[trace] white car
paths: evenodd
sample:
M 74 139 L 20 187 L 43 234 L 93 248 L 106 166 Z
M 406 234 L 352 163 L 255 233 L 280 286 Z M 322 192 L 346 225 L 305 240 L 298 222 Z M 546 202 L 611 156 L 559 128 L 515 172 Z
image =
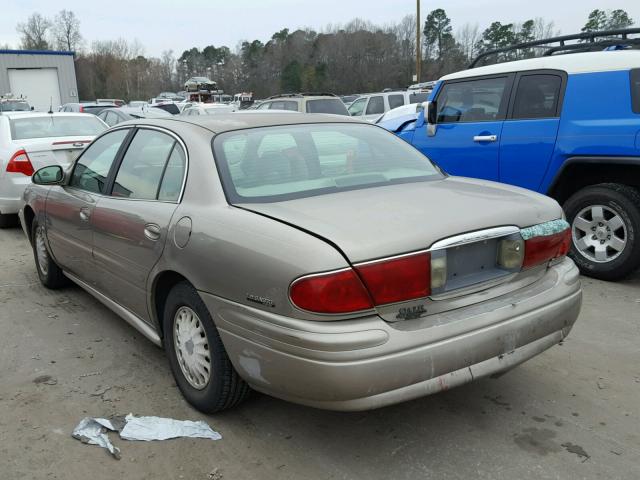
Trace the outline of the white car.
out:
M 109 127 L 95 115 L 82 113 L 52 113 L 12 112 L 0 114 L 0 228 L 7 227 L 15 223 L 16 215 L 22 205 L 22 195 L 26 186 L 31 183 L 31 175 L 41 167 L 57 163 L 65 169 L 94 138 Z
M 424 109 L 424 103 L 412 103 L 395 108 L 388 111 L 376 119 L 374 123 L 378 124 L 382 122 L 388 121 L 393 119 L 409 115 L 412 115 L 417 113 Z
M 232 104 L 210 103 L 195 103 L 190 106 L 186 107 L 181 113 L 182 116 L 209 115 L 224 113 L 228 113 L 235 112 L 236 106 Z
M 430 92 L 406 91 L 392 91 L 390 92 L 385 92 L 362 95 L 349 105 L 348 111 L 351 116 L 372 122 L 374 122 L 383 114 L 388 111 L 404 105 L 421 103 L 427 100 Z

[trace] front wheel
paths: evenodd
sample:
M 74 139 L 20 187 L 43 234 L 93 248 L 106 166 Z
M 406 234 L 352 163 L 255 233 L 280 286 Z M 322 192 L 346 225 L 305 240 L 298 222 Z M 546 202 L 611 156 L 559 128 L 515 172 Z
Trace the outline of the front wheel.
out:
M 573 242 L 570 255 L 583 274 L 603 280 L 617 280 L 623 278 L 637 268 L 640 263 L 640 193 L 634 188 L 619 184 L 599 184 L 582 189 L 570 197 L 563 206 L 568 221 L 571 225 Z
M 208 309 L 193 286 L 186 282 L 182 282 L 173 287 L 166 299 L 163 322 L 164 332 L 164 342 L 172 372 L 178 386 L 186 400 L 196 408 L 205 413 L 212 413 L 230 408 L 244 400 L 250 393 L 249 387 L 233 368 Z

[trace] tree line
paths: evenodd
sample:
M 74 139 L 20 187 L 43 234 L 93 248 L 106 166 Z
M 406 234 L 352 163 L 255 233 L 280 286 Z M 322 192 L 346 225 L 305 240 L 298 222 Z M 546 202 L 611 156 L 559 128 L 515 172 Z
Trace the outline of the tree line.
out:
M 400 22 L 381 26 L 356 18 L 345 25 L 329 25 L 321 31 L 282 29 L 265 42 L 259 40 L 243 41 L 232 51 L 229 47 L 209 45 L 201 49 L 195 47 L 185 51 L 177 58 L 172 51 L 166 51 L 158 58 L 145 55 L 143 46 L 136 40 L 130 41 L 123 39 L 96 41 L 86 44 L 80 30 L 80 21 L 72 11 L 63 10 L 50 19 L 36 13 L 17 25 L 21 49 L 40 50 L 54 49 L 74 51 L 79 93 L 81 99 L 108 98 L 147 99 L 163 91 L 179 91 L 187 78 L 194 76 L 207 76 L 217 81 L 220 87 L 229 93 L 251 91 L 259 98 L 283 92 L 322 91 L 344 94 L 406 87 L 413 81 L 416 51 L 415 16 L 407 15 Z M 444 9 L 436 9 L 428 13 L 422 31 L 422 81 L 436 79 L 445 74 L 463 69 L 481 52 L 515 44 L 560 35 L 553 22 L 538 18 L 509 23 L 493 22 L 482 31 L 478 25 L 466 24 L 454 31 L 452 22 Z M 605 10 L 595 9 L 588 16 L 582 32 L 631 27 L 635 23 L 623 9 Z M 523 49 L 503 54 L 501 60 L 512 60 L 536 56 L 535 49 Z

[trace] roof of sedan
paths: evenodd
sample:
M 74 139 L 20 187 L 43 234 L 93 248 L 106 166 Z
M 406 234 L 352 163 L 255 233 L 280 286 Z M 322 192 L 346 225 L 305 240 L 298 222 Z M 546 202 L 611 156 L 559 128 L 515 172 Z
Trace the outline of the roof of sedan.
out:
M 175 116 L 170 119 L 153 119 L 152 123 L 156 125 L 166 125 L 166 122 L 172 122 L 176 121 L 184 123 L 188 123 L 201 126 L 215 133 L 221 133 L 227 131 L 249 128 L 253 128 L 283 125 L 305 124 L 314 123 L 369 123 L 343 115 L 319 114 L 306 114 L 302 113 L 294 115 L 283 113 L 264 114 L 254 113 L 243 113 L 241 116 L 236 113 L 221 113 L 210 116 Z M 133 123 L 151 123 L 148 119 L 132 122 Z

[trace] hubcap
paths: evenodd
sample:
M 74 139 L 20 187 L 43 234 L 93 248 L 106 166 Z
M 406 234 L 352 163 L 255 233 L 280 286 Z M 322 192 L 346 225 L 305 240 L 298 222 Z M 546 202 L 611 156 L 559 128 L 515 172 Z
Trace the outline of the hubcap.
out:
M 612 208 L 602 205 L 592 205 L 581 210 L 573 220 L 572 229 L 573 242 L 578 252 L 590 261 L 604 263 L 612 261 L 622 253 L 627 243 L 627 229 L 622 217 Z
M 36 254 L 39 268 L 43 275 L 47 276 L 48 270 L 48 261 L 49 259 L 45 244 L 43 228 L 39 225 L 36 230 L 35 241 L 36 245 Z
M 178 362 L 184 376 L 191 386 L 199 390 L 204 389 L 209 382 L 211 373 L 211 360 L 207 336 L 201 321 L 195 312 L 190 307 L 182 306 L 177 311 L 174 318 L 174 344 Z

